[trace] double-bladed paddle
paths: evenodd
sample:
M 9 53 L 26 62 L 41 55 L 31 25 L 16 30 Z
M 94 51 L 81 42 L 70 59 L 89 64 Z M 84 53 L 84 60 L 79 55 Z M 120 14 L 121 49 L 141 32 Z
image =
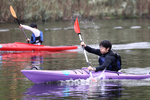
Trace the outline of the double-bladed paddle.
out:
M 20 23 L 18 19 L 14 10 L 12 6 L 10 6 L 10 11 L 13 17 L 17 20 L 18 24 L 19 26 L 20 24 Z M 26 39 L 27 39 L 27 36 L 22 28 L 21 29 L 21 30 L 23 33 Z
M 79 24 L 78 19 L 77 17 L 76 20 L 74 24 L 74 28 L 75 32 L 79 35 L 80 42 L 83 42 L 81 35 Z M 90 66 L 86 52 L 84 46 L 82 46 L 82 47 L 85 57 L 88 67 Z M 90 72 L 90 76 L 93 82 L 94 80 L 95 82 L 95 80 L 92 75 L 91 70 Z

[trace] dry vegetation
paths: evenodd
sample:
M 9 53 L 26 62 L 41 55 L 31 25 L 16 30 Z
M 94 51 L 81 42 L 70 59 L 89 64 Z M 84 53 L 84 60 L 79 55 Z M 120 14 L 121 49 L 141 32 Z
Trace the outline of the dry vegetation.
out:
M 10 22 L 14 21 L 9 10 L 9 6 L 12 5 L 14 8 L 17 14 L 18 18 L 22 21 L 41 21 L 60 20 L 71 20 L 73 16 L 82 16 L 82 18 L 92 19 L 94 18 L 99 19 L 99 18 L 103 19 L 103 18 L 107 19 L 122 18 L 130 18 L 147 17 L 147 19 L 150 15 L 150 0 L 0 0 L 0 22 Z

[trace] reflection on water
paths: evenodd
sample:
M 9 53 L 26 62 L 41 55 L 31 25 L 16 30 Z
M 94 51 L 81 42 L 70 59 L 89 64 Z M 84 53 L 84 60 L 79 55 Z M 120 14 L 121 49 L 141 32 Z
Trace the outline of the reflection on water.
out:
M 62 59 L 60 58 L 65 59 L 65 57 L 76 57 L 77 52 L 75 51 L 68 51 L 52 52 L 44 52 L 40 51 L 42 52 L 13 52 L 15 53 L 11 52 L 12 53 L 7 52 L 3 52 L 0 56 L 0 61 L 2 65 L 3 63 L 3 66 L 10 66 L 15 64 L 19 64 L 17 65 L 24 67 L 24 69 L 33 69 L 35 67 L 38 69 L 43 69 L 43 63 L 48 63 L 46 62 L 50 63 L 48 62 L 52 63 L 56 61 L 54 60 Z M 45 68 L 46 70 L 46 67 L 44 64 Z
M 32 65 L 31 70 L 35 69 L 38 70 L 43 69 L 42 65 L 43 61 L 43 55 L 34 55 L 36 56 L 31 56 L 31 63 Z
M 2 55 L 0 53 L 0 66 L 2 66 Z
M 100 80 L 96 82 L 85 80 L 81 80 L 81 79 L 79 80 L 74 80 L 62 81 L 57 83 L 41 84 L 34 84 L 23 93 L 25 95 L 22 97 L 24 100 L 31 99 L 68 99 L 70 100 L 75 99 L 86 100 L 90 99 L 95 100 L 95 99 L 106 100 L 110 100 L 114 99 L 118 100 L 123 99 L 130 99 L 130 100 L 134 99 L 133 94 L 133 90 L 134 92 L 137 86 L 139 88 L 137 89 L 141 95 L 144 93 L 144 89 L 143 86 L 150 86 L 149 81 L 150 83 L 150 80 L 108 80 L 102 81 Z
M 58 59 L 63 58 L 63 59 L 67 56 L 73 59 L 75 57 L 76 57 L 77 52 L 73 51 L 74 52 L 68 51 L 63 51 L 61 52 L 28 52 L 12 53 L 14 52 L 8 53 L 6 52 L 1 54 L 0 59 L 1 64 L 0 69 L 0 81 L 1 79 L 0 85 L 0 89 L 3 91 L 0 91 L 0 95 L 1 99 L 5 100 L 10 99 L 12 99 L 21 98 L 22 94 L 24 88 L 28 87 L 31 83 L 29 80 L 25 79 L 25 77 L 20 71 L 24 69 L 30 69 L 34 66 L 38 66 L 38 68 L 48 69 L 51 66 L 46 66 L 46 64 L 50 62 L 51 63 L 53 64 L 56 61 L 58 61 Z M 10 95 L 8 96 L 4 96 L 8 94 Z M 58 65 L 60 66 L 59 62 Z M 71 62 L 70 63 L 71 65 Z M 21 92 L 18 92 L 19 91 Z
M 108 82 L 102 81 L 97 83 L 93 83 L 87 82 L 83 80 L 75 80 L 77 81 L 63 82 L 52 84 L 35 84 L 29 88 L 27 90 L 24 94 L 27 95 L 22 98 L 25 99 L 42 99 L 46 98 L 61 99 L 59 98 L 64 99 L 66 98 L 71 99 L 80 99 L 85 100 L 90 99 L 94 99 L 98 98 L 111 100 L 113 98 L 117 98 L 122 96 L 122 93 L 121 93 L 123 89 L 120 82 Z M 90 84 L 87 84 L 88 83 Z

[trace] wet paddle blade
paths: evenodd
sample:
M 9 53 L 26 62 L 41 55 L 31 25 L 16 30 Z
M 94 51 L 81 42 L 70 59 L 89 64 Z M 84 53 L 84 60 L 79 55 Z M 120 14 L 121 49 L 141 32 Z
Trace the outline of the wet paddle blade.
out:
M 89 79 L 93 82 L 97 82 L 97 80 L 93 78 L 91 78 Z
M 17 19 L 16 13 L 15 12 L 12 6 L 10 6 L 10 11 L 13 17 Z
M 94 82 L 96 82 L 96 80 L 94 78 L 90 79 Z
M 93 82 L 97 82 L 96 81 L 93 77 L 91 70 L 90 73 L 90 78 Z
M 80 32 L 80 29 L 78 19 L 77 17 L 76 20 L 74 24 L 74 29 L 77 34 L 81 33 Z

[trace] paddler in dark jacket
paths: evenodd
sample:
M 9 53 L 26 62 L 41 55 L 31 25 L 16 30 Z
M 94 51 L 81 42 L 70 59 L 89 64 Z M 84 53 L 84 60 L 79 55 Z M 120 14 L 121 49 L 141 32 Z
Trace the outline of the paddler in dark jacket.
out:
M 100 49 L 96 49 L 92 48 L 89 46 L 88 46 L 83 42 L 81 42 L 81 46 L 84 46 L 86 51 L 89 51 L 87 52 L 95 54 L 99 56 L 100 56 L 98 62 L 99 60 L 99 66 L 97 67 L 93 67 L 89 66 L 88 69 L 88 70 L 92 70 L 98 72 L 96 71 L 101 71 L 105 69 L 107 70 L 114 71 L 118 71 L 117 62 L 117 57 L 116 59 L 115 55 L 112 50 L 111 51 L 112 46 L 111 42 L 107 40 L 103 40 L 100 44 L 99 43 Z

